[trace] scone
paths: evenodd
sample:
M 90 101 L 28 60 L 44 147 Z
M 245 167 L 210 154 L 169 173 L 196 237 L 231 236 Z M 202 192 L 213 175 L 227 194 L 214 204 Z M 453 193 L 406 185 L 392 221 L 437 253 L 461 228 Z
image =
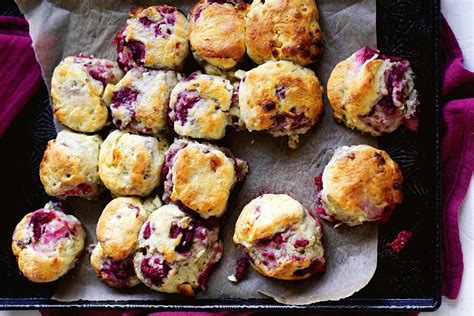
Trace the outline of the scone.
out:
M 286 0 L 254 0 L 246 17 L 245 43 L 247 49 L 247 53 L 254 62 L 261 64 L 269 60 L 288 60 L 302 65 L 306 65 L 316 61 L 322 52 L 323 46 L 322 36 L 320 26 L 318 22 L 319 18 L 319 13 L 315 0 L 294 0 L 290 1 Z
M 25 277 L 34 282 L 42 283 L 55 281 L 65 274 L 75 266 L 84 248 L 86 234 L 81 224 L 74 216 L 65 214 L 53 203 L 48 203 L 44 208 L 28 214 L 18 223 L 13 234 L 12 243 L 12 251 L 17 259 L 19 268 Z
M 171 91 L 178 82 L 177 74 L 173 71 L 152 70 L 141 67 L 129 71 L 118 84 L 110 88 L 112 93 L 110 107 L 114 124 L 121 130 L 126 130 L 137 133 L 151 134 L 155 135 L 167 128 L 167 112 Z
M 386 152 L 367 145 L 343 146 L 336 150 L 332 158 L 324 170 L 320 186 L 320 206 L 317 211 L 321 217 L 337 224 L 342 223 L 353 226 L 368 222 L 387 220 L 396 206 L 402 202 L 402 188 L 403 178 L 400 167 L 389 156 Z
M 324 271 L 325 263 L 322 241 L 322 229 L 318 220 L 311 216 L 304 206 L 286 194 L 265 194 L 254 199 L 244 207 L 236 223 L 233 241 L 240 246 L 247 256 L 252 266 L 256 271 L 265 276 L 285 280 L 295 280 L 306 279 L 315 273 Z
M 159 184 L 160 172 L 164 159 L 164 154 L 168 146 L 167 142 L 156 137 L 136 135 L 121 131 L 115 130 L 108 135 L 101 147 L 99 155 L 99 176 L 106 187 L 114 194 L 118 196 L 127 196 L 131 195 L 144 196 L 150 194 L 155 187 Z
M 77 196 L 85 198 L 95 198 L 104 190 L 99 177 L 98 168 L 99 150 L 103 139 L 97 135 L 86 135 L 66 130 L 59 132 L 55 140 L 50 140 L 44 153 L 40 166 L 40 178 L 45 190 L 48 195 L 63 198 L 70 196 Z
M 288 61 L 270 61 L 247 72 L 240 82 L 239 99 L 240 118 L 243 124 L 250 131 L 264 131 L 276 137 L 283 136 L 289 136 L 288 144 L 290 148 L 297 148 L 299 141 L 299 135 L 308 132 L 318 120 L 324 108 L 322 97 L 323 88 L 320 84 L 318 79 L 313 71 Z
M 102 99 L 102 95 L 107 84 L 115 84 L 123 77 L 123 73 L 115 62 L 104 59 L 99 59 L 82 55 L 66 57 L 54 70 L 51 83 L 51 94 L 53 105 L 53 111 L 55 116 L 60 123 L 76 131 L 91 133 L 101 130 L 107 121 L 108 113 L 107 107 Z
M 138 285 L 140 282 L 135 273 L 134 269 L 133 258 L 136 252 L 133 252 L 130 256 L 120 260 L 114 260 L 104 254 L 103 249 L 99 242 L 94 248 L 91 255 L 91 265 L 98 278 L 109 286 L 119 288 L 129 288 Z
M 140 200 L 135 197 L 121 197 L 111 200 L 104 209 L 97 223 L 96 233 L 97 237 L 97 241 L 101 244 L 104 254 L 114 260 L 121 260 L 131 255 L 136 250 L 137 244 L 138 232 L 148 216 L 148 215 Z
M 245 55 L 245 16 L 248 10 L 249 4 L 242 0 L 217 1 L 213 0 L 201 0 L 189 11 L 189 21 L 188 34 L 192 52 L 194 57 L 204 68 L 206 73 L 214 75 L 222 75 L 222 71 L 227 71 L 236 68 Z
M 234 88 L 230 81 L 217 76 L 199 74 L 194 72 L 191 76 L 177 84 L 172 92 L 169 105 L 170 111 L 169 116 L 174 125 L 174 130 L 178 135 L 183 136 L 213 140 L 220 139 L 225 135 L 226 128 L 231 122 L 229 113 L 231 106 Z
M 104 209 L 98 221 L 96 229 L 97 243 L 91 255 L 91 264 L 99 279 L 110 286 L 120 288 L 125 288 L 132 287 L 140 283 L 134 271 L 133 262 L 133 258 L 136 252 L 138 244 L 138 234 L 141 227 L 148 217 L 148 214 L 140 199 L 133 197 L 121 197 L 111 200 Z
M 152 6 L 145 9 L 138 7 L 132 8 L 129 13 L 130 17 L 127 21 L 123 30 L 118 33 L 114 41 L 118 55 L 118 64 L 126 71 L 134 67 L 142 65 L 149 68 L 168 69 L 180 69 L 187 55 L 189 48 L 187 34 L 187 21 L 185 16 L 174 7 L 165 5 L 160 6 Z
M 419 107 L 418 94 L 414 86 L 414 74 L 407 59 L 383 55 L 377 50 L 364 47 L 345 60 L 339 63 L 332 72 L 328 82 L 328 97 L 333 111 L 333 115 L 336 120 L 343 123 L 350 128 L 355 129 L 373 136 L 378 136 L 392 132 L 402 125 L 412 130 L 416 130 L 418 125 L 418 115 Z
M 219 231 L 218 226 L 205 226 L 201 220 L 193 218 L 179 209 L 177 205 L 171 204 L 162 207 L 150 215 L 140 231 L 139 238 L 139 250 L 134 258 L 135 271 L 139 279 L 147 286 L 154 290 L 169 293 L 178 293 L 190 296 L 194 295 L 195 291 L 199 286 L 204 291 L 207 287 L 207 280 L 210 275 L 212 267 L 220 260 L 223 250 L 222 242 L 218 238 Z
M 161 173 L 164 181 L 164 190 L 163 199 L 166 203 L 171 201 L 187 209 L 195 212 L 205 219 L 222 216 L 226 209 L 227 203 L 231 190 L 238 181 L 242 181 L 248 171 L 247 163 L 232 156 L 229 150 L 221 148 L 208 144 L 202 144 L 192 141 L 176 139 L 166 153 L 165 160 Z

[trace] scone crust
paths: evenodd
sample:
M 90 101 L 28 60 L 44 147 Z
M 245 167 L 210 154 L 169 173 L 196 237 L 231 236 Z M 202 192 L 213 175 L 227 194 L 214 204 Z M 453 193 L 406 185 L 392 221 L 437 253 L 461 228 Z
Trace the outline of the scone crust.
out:
M 323 89 L 313 71 L 288 61 L 270 61 L 247 72 L 240 85 L 239 96 L 240 118 L 249 131 L 267 131 L 276 136 L 306 133 L 318 120 L 323 110 L 322 93 Z
M 367 145 L 359 145 L 349 147 L 345 146 L 338 149 L 331 160 L 325 168 L 322 179 L 323 183 L 323 190 L 321 194 L 321 200 L 327 215 L 331 216 L 336 220 L 349 225 L 357 225 L 364 222 L 380 220 L 397 205 L 401 203 L 403 198 L 402 189 L 403 178 L 400 167 L 390 157 L 386 152 Z
M 199 213 L 202 217 L 207 218 L 213 216 L 220 216 L 224 213 L 231 190 L 236 181 L 236 177 L 234 163 L 222 152 L 213 148 L 207 153 L 202 152 L 205 147 L 189 144 L 186 148 L 182 149 L 178 154 L 172 168 L 173 180 L 173 190 L 171 196 L 171 200 L 176 201 L 180 201 L 189 208 Z
M 244 207 L 236 223 L 236 227 L 233 239 L 236 243 L 244 245 L 248 247 L 258 240 L 270 237 L 301 220 L 304 215 L 304 207 L 297 201 L 286 195 L 266 194 L 258 198 L 254 199 Z M 255 213 L 258 208 L 258 217 Z
M 146 69 L 142 67 L 138 67 L 128 71 L 121 81 L 112 88 L 111 109 L 114 124 L 120 129 L 129 131 L 155 135 L 167 129 L 167 112 L 171 91 L 178 82 L 177 76 L 174 71 L 166 71 Z
M 187 34 L 188 23 L 186 17 L 174 7 L 165 5 L 160 6 L 151 6 L 145 9 L 138 7 L 133 8 L 130 12 L 130 19 L 128 19 L 124 30 L 121 35 L 124 37 L 125 42 L 141 42 L 144 46 L 144 54 L 143 59 L 139 61 L 135 61 L 135 66 L 142 65 L 149 68 L 168 69 L 177 69 L 181 68 L 185 58 L 187 57 L 189 48 Z M 166 19 L 165 28 L 157 25 Z M 156 27 L 160 28 L 159 35 L 157 35 Z M 168 14 L 173 15 L 174 18 L 167 17 Z M 159 12 L 164 12 L 164 15 Z
M 60 123 L 76 131 L 92 133 L 101 130 L 106 123 L 108 116 L 108 111 L 106 106 L 101 98 L 106 84 L 119 82 L 123 74 L 116 63 L 108 60 L 74 56 L 70 56 L 65 58 L 54 70 L 51 83 L 51 94 L 53 105 L 53 111 L 55 116 Z M 93 78 L 92 73 L 97 79 Z
M 132 134 L 117 130 L 110 133 L 103 143 L 99 155 L 99 174 L 102 181 L 107 188 L 113 193 L 118 196 L 127 196 L 131 195 L 146 196 L 159 184 L 159 176 L 164 157 L 164 153 L 168 146 L 166 141 L 149 136 L 144 136 Z
M 369 134 L 378 134 L 369 126 L 360 121 L 359 117 L 369 114 L 373 106 L 382 98 L 384 91 L 384 76 L 387 66 L 385 62 L 377 59 L 369 61 L 362 67 L 352 60 L 348 59 L 339 63 L 332 72 L 328 81 L 328 96 L 333 112 L 334 118 L 338 121 L 342 121 L 347 125 Z M 358 72 L 358 75 L 348 75 Z
M 144 284 L 154 290 L 169 293 L 178 293 L 190 296 L 194 296 L 194 289 L 205 286 L 206 271 L 219 261 L 222 255 L 222 243 L 218 238 L 219 230 L 218 226 L 210 227 L 204 226 L 198 221 L 182 211 L 174 203 L 163 206 L 149 216 L 142 228 L 139 235 L 139 246 L 141 250 L 135 256 L 134 261 L 136 274 Z M 150 278 L 143 269 L 143 265 L 148 265 L 148 269 L 157 269 L 159 280 Z
M 169 105 L 170 109 L 170 118 L 173 122 L 175 132 L 181 136 L 214 140 L 224 137 L 226 128 L 230 123 L 229 111 L 231 106 L 233 93 L 234 89 L 230 81 L 216 76 L 196 74 L 177 84 L 172 92 Z M 184 101 L 187 98 L 194 98 L 188 101 L 192 104 L 190 108 Z
M 57 197 L 78 196 L 87 198 L 91 198 L 95 197 L 101 193 L 103 189 L 98 172 L 98 163 L 99 151 L 102 141 L 101 137 L 97 135 L 86 135 L 66 130 L 59 132 L 55 140 L 50 140 L 44 153 L 40 166 L 40 178 L 45 190 L 48 195 Z
M 314 273 L 323 271 L 325 262 L 324 251 L 321 240 L 322 236 L 322 230 L 319 221 L 313 218 L 299 202 L 284 194 L 266 194 L 253 200 L 245 206 L 236 223 L 233 241 L 240 246 L 247 255 L 253 268 L 262 275 L 283 280 L 298 280 L 307 278 Z
M 189 23 L 188 34 L 192 50 L 197 57 L 212 65 L 222 69 L 229 69 L 235 67 L 239 61 L 245 54 L 245 21 L 244 17 L 249 6 L 243 2 L 236 6 L 230 3 L 217 3 L 205 0 L 201 0 L 190 10 L 189 17 Z
M 103 211 L 98 221 L 96 231 L 98 241 L 102 247 L 104 255 L 116 261 L 124 259 L 132 254 L 136 249 L 139 231 L 142 225 L 145 221 L 147 217 L 147 213 L 143 207 L 140 199 L 133 197 L 119 197 L 109 202 Z
M 133 256 L 125 258 L 119 261 L 114 261 L 109 257 L 106 256 L 100 243 L 98 243 L 93 249 L 90 260 L 92 267 L 98 278 L 109 286 L 119 288 L 128 288 L 133 287 L 141 283 L 134 272 L 133 261 Z M 112 268 L 119 269 L 118 275 L 111 271 Z M 125 275 L 129 276 L 126 278 L 122 277 Z
M 322 52 L 322 36 L 320 27 L 318 21 L 320 15 L 314 0 L 272 0 L 260 1 L 256 0 L 252 4 L 246 18 L 246 22 L 245 41 L 247 49 L 247 53 L 254 62 L 261 64 L 269 60 L 289 60 L 302 65 L 306 65 L 315 61 L 319 57 Z
M 80 255 L 84 248 L 86 234 L 80 222 L 74 216 L 51 210 L 41 209 L 40 210 L 27 214 L 17 225 L 13 234 L 12 241 L 12 250 L 17 260 L 19 268 L 23 275 L 31 281 L 39 283 L 43 283 L 55 281 L 65 274 L 74 267 Z M 54 213 L 56 218 L 54 227 L 57 234 L 62 234 L 56 240 L 44 241 L 41 237 L 35 241 L 33 226 L 30 222 L 31 218 L 37 212 Z M 48 228 L 49 231 L 54 228 Z

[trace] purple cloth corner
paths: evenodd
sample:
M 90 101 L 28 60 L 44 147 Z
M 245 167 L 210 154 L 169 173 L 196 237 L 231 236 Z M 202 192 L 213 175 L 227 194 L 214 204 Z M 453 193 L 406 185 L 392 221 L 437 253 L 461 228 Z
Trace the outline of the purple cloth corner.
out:
M 463 57 L 462 52 L 451 29 L 445 19 L 441 16 L 441 40 L 442 58 L 444 75 L 442 85 L 442 96 L 445 103 L 443 107 L 443 120 L 446 128 L 441 151 L 443 194 L 443 254 L 442 261 L 443 283 L 443 295 L 450 299 L 455 299 L 459 293 L 463 271 L 463 257 L 459 234 L 458 219 L 458 210 L 466 195 L 473 172 L 474 156 L 474 73 L 467 70 L 463 67 Z
M 24 18 L 0 16 L 0 56 L 0 137 L 5 133 L 10 124 L 23 107 L 32 97 L 37 91 L 41 82 L 41 73 L 40 68 L 35 58 L 31 39 L 29 35 L 27 22 Z

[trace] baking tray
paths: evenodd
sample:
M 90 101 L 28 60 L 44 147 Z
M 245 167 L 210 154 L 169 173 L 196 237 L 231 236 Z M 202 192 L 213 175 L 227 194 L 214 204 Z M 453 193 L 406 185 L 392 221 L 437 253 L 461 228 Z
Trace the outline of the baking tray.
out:
M 379 147 L 385 150 L 401 165 L 405 178 L 404 201 L 388 222 L 379 226 L 378 265 L 374 277 L 366 287 L 349 298 L 334 302 L 325 302 L 304 306 L 283 305 L 268 299 L 243 300 L 239 299 L 214 300 L 206 299 L 179 301 L 80 301 L 65 303 L 50 299 L 57 287 L 57 283 L 35 284 L 27 281 L 19 274 L 16 262 L 10 250 L 11 234 L 16 224 L 27 211 L 42 207 L 48 199 L 39 180 L 38 169 L 47 141 L 56 137 L 48 95 L 44 84 L 33 99 L 24 108 L 0 142 L 0 170 L 2 178 L 0 186 L 2 209 L 0 226 L 0 309 L 96 308 L 104 308 L 170 310 L 285 310 L 292 309 L 304 311 L 403 311 L 430 311 L 438 309 L 441 302 L 440 263 L 441 246 L 440 241 L 440 198 L 441 186 L 439 153 L 441 128 L 439 90 L 440 77 L 439 66 L 439 0 L 377 0 L 377 33 L 378 47 L 383 53 L 404 56 L 409 58 L 417 75 L 416 86 L 421 95 L 422 108 L 419 132 L 415 134 L 407 131 L 399 131 L 379 139 Z M 414 231 L 414 237 L 404 251 L 397 255 L 387 247 L 386 243 L 394 239 L 398 232 L 404 229 Z M 4 15 L 21 15 L 12 1 L 0 1 L 0 12 Z

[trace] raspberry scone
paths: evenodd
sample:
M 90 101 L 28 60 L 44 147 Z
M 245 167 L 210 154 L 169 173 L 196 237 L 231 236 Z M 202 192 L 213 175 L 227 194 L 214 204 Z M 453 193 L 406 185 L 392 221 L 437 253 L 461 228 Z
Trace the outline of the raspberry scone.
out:
M 296 280 L 305 279 L 318 272 L 324 271 L 325 263 L 322 241 L 322 229 L 318 220 L 310 215 L 303 205 L 286 194 L 265 194 L 256 198 L 244 207 L 236 223 L 233 239 L 235 243 L 241 247 L 254 269 L 264 276 L 285 280 Z
M 208 226 L 200 218 L 194 218 L 180 210 L 178 206 L 171 204 L 162 207 L 150 215 L 148 219 L 142 227 L 139 236 L 139 250 L 134 258 L 135 271 L 139 279 L 147 286 L 154 290 L 169 293 L 178 293 L 189 296 L 193 296 L 198 288 L 205 290 L 207 286 L 207 280 L 214 265 L 220 260 L 223 250 L 222 242 L 218 238 L 219 231 L 218 226 Z
M 171 97 L 169 105 L 170 109 L 169 117 L 173 123 L 174 131 L 181 136 L 214 140 L 220 139 L 224 137 L 227 125 L 231 124 L 230 114 L 229 113 L 232 103 L 232 99 L 234 88 L 230 81 L 217 76 L 207 75 L 194 72 L 191 76 L 177 84 L 171 93 Z
M 66 57 L 54 70 L 51 83 L 51 93 L 54 115 L 60 123 L 76 131 L 90 133 L 101 130 L 107 122 L 108 112 L 106 105 L 102 98 L 107 84 L 115 84 L 123 77 L 123 73 L 116 62 L 104 59 L 100 59 L 79 54 L 75 56 Z
M 189 52 L 189 48 L 187 34 L 188 23 L 185 15 L 172 6 L 163 5 L 159 6 L 152 6 L 145 9 L 138 7 L 132 8 L 129 13 L 130 17 L 127 21 L 123 30 L 118 33 L 114 41 L 118 55 L 118 64 L 126 71 L 138 66 L 144 66 L 148 68 L 167 69 L 180 69 Z
M 84 248 L 86 234 L 80 222 L 73 215 L 67 215 L 62 211 L 62 207 L 56 203 L 49 202 L 44 208 L 28 214 L 18 223 L 13 234 L 12 243 L 12 250 L 18 262 L 19 269 L 25 277 L 34 282 L 42 283 L 55 281 L 64 275 L 76 265 Z
M 418 126 L 418 116 L 419 108 L 418 93 L 414 86 L 414 74 L 409 61 L 403 58 L 383 55 L 377 50 L 368 47 L 364 47 L 345 60 L 339 63 L 332 72 L 328 82 L 328 96 L 333 112 L 333 116 L 338 122 L 342 122 L 348 127 L 373 136 L 379 136 L 392 132 L 402 125 L 412 130 L 416 130 Z
M 48 195 L 63 198 L 70 196 L 75 196 L 92 199 L 98 196 L 104 189 L 99 177 L 98 168 L 99 152 L 102 141 L 101 137 L 97 135 L 88 135 L 77 133 L 68 130 L 64 130 L 58 133 L 56 139 L 49 141 L 40 165 L 40 178 L 45 190 Z

